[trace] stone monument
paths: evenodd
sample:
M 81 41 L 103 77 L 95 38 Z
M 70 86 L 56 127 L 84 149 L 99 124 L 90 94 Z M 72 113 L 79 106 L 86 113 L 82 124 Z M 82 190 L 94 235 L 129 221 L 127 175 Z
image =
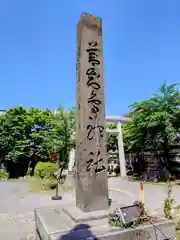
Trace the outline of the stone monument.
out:
M 112 209 L 112 205 L 108 212 L 108 190 L 107 167 L 107 163 L 104 134 L 105 134 L 104 125 L 105 121 L 104 104 L 104 76 L 102 50 L 102 23 L 100 19 L 89 14 L 83 13 L 77 25 L 77 67 L 76 71 L 77 75 L 77 101 L 76 105 L 77 109 L 77 124 L 76 147 L 76 204 L 72 204 L 58 208 L 35 209 L 36 240 L 51 240 L 74 239 L 78 240 L 93 239 L 113 240 L 120 239 L 129 240 L 144 239 L 163 239 L 161 234 L 158 235 L 154 233 L 154 226 L 150 225 L 145 226 L 141 226 L 137 229 L 127 229 L 113 228 L 108 225 L 108 216 Z M 166 221 L 162 220 L 158 225 L 159 229 L 166 232 L 166 235 L 170 238 L 174 237 L 175 232 L 172 221 Z
M 105 123 L 104 98 L 104 71 L 102 49 L 102 22 L 100 18 L 97 18 L 87 14 L 83 14 L 80 19 L 77 26 L 77 54 L 76 85 L 77 92 L 76 94 L 77 98 L 76 102 L 77 112 L 77 117 L 76 153 L 75 157 L 76 161 L 76 206 L 85 212 L 108 209 L 108 190 L 107 167 L 107 161 L 105 143 L 105 131 L 104 127 Z

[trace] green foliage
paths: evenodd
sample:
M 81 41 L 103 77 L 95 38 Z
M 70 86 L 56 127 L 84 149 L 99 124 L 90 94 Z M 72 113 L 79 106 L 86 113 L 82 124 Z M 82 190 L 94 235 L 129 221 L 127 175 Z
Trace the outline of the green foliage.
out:
M 125 227 L 126 229 L 126 224 L 122 221 L 121 217 L 116 214 L 117 213 L 113 213 L 109 215 L 109 224 L 113 227 L 120 227 L 121 228 Z
M 25 115 L 26 111 L 24 108 L 20 107 L 16 107 L 16 108 L 8 110 L 5 115 L 0 117 L 0 144 L 1 142 L 0 149 L 0 154 L 5 156 L 6 161 L 11 161 L 16 162 L 18 158 L 25 156 L 26 156 L 27 152 L 27 148 L 28 144 L 27 137 L 30 132 L 26 124 L 26 117 Z
M 157 159 L 156 165 L 158 169 L 159 173 L 156 180 L 169 179 L 169 173 L 171 170 L 170 153 L 170 149 L 175 145 L 179 145 L 180 121 L 180 92 L 178 88 L 178 84 L 174 84 L 168 85 L 164 82 L 153 96 L 143 101 L 137 102 L 130 105 L 130 111 L 127 116 L 132 122 L 122 124 L 123 139 L 124 143 L 124 147 L 126 152 L 130 152 L 136 154 L 136 158 L 138 159 L 138 166 L 140 162 L 142 167 L 141 176 L 143 173 L 143 177 L 149 178 L 150 174 L 144 174 L 144 171 L 151 171 L 148 165 L 144 159 L 143 153 L 146 151 L 153 153 L 154 155 L 160 150 L 164 152 L 164 160 Z M 108 135 L 107 142 L 107 150 L 114 150 L 118 148 L 117 144 L 117 140 L 115 136 Z M 108 127 L 113 128 L 114 126 L 109 125 Z M 152 161 L 154 157 L 151 155 Z
M 180 132 L 180 92 L 177 88 L 177 84 L 168 85 L 163 83 L 156 93 L 150 98 L 144 101 L 136 102 L 130 106 L 131 110 L 129 116 L 133 122 L 125 125 L 123 130 L 124 134 L 125 150 L 132 152 L 136 154 L 139 160 L 143 160 L 143 152 L 147 150 L 155 154 L 158 150 L 162 150 L 164 153 L 164 160 L 157 159 L 156 163 L 154 163 L 154 168 L 156 166 L 158 174 L 156 175 L 157 180 L 166 180 L 169 178 L 170 164 L 170 149 L 173 144 L 178 145 L 178 136 Z M 143 174 L 144 178 L 146 176 L 150 176 L 150 169 L 147 165 L 143 171 L 146 171 L 146 175 Z M 154 158 L 151 154 L 152 160 Z
M 48 178 L 52 178 L 54 175 L 54 174 L 57 170 L 57 165 L 55 163 L 49 162 L 38 162 L 35 168 L 35 177 L 38 178 L 44 179 Z
M 75 131 L 75 108 L 67 110 L 59 106 L 55 115 L 48 109 L 42 110 L 32 107 L 28 109 L 19 106 L 10 109 L 2 116 L 0 116 L 0 163 L 4 164 L 8 172 L 13 173 L 15 167 L 25 169 L 14 175 L 21 175 L 26 174 L 26 170 L 29 166 L 32 170 L 32 176 L 35 167 L 38 162 L 51 161 L 51 152 L 55 152 L 57 162 L 61 171 L 68 165 L 69 153 L 72 147 L 75 146 L 75 139 L 74 135 Z M 175 141 L 179 144 L 178 139 L 178 135 L 180 132 L 180 92 L 177 88 L 177 84 L 168 85 L 163 83 L 156 93 L 150 98 L 144 101 L 136 102 L 130 106 L 131 112 L 127 115 L 133 122 L 126 124 L 122 124 L 123 129 L 124 145 L 126 151 L 129 151 L 140 154 L 144 149 L 157 150 L 159 149 L 164 150 L 166 164 L 169 162 L 169 151 L 170 147 Z M 117 149 L 117 141 L 116 137 L 109 134 L 107 137 L 107 149 Z M 115 128 L 116 124 L 108 124 L 108 128 Z
M 149 99 L 140 102 L 136 102 L 130 106 L 131 112 L 129 115 L 132 121 L 131 123 L 125 125 L 123 130 L 124 134 L 124 144 L 126 151 L 130 151 L 139 154 L 146 149 L 155 152 L 159 150 L 164 150 L 164 158 L 163 167 L 169 170 L 170 158 L 169 156 L 170 148 L 173 144 L 178 138 L 180 127 L 180 122 L 179 118 L 180 114 L 180 92 L 177 88 L 177 84 L 173 84 L 168 86 L 166 83 L 163 83 L 156 93 Z
M 69 111 L 66 110 L 59 106 L 54 117 L 54 128 L 52 132 L 52 140 L 54 147 L 56 153 L 58 157 L 57 162 L 58 160 L 58 164 L 61 169 L 61 174 L 64 167 L 66 167 L 68 163 L 70 150 L 75 146 L 75 140 L 74 136 L 75 130 L 75 108 L 74 108 Z
M 172 198 L 169 199 L 168 197 L 166 200 L 165 198 L 164 205 L 164 212 L 165 218 L 172 219 L 171 212 L 172 208 L 173 200 Z
M 140 102 L 136 102 L 130 106 L 131 112 L 130 116 L 132 120 L 132 124 L 127 124 L 124 129 L 124 139 L 126 143 L 127 150 L 136 151 L 140 151 L 144 148 L 155 149 L 164 149 L 165 153 L 168 154 L 169 146 L 176 138 L 179 131 L 179 127 L 180 123 L 179 119 L 180 113 L 180 91 L 176 88 L 178 84 L 166 85 L 164 82 L 161 87 L 158 89 L 157 93 L 153 95 L 150 99 Z
M 42 111 L 35 108 L 31 108 L 27 110 L 21 107 L 16 107 L 16 108 L 8 110 L 5 115 L 0 117 L 0 155 L 4 156 L 4 160 L 7 164 L 7 161 L 11 161 L 17 164 L 22 158 L 28 162 L 29 161 L 29 157 L 35 154 L 41 158 L 47 159 L 47 149 L 43 146 L 43 141 L 47 134 L 49 130 L 49 126 L 52 120 L 52 113 L 48 110 Z
M 5 171 L 0 170 L 0 180 L 7 179 L 8 177 L 8 173 Z
M 116 211 L 113 213 L 109 215 L 109 224 L 114 227 L 126 228 L 138 226 L 139 225 L 149 221 L 151 218 L 148 214 L 146 210 L 145 209 L 144 204 L 140 203 L 142 202 L 136 201 L 134 203 L 135 207 L 136 206 L 141 210 L 139 218 L 137 218 L 137 219 L 133 221 L 129 221 L 123 222 L 121 216 L 118 215 Z
M 180 224 L 180 205 L 175 206 L 175 201 L 172 197 L 172 187 L 171 182 L 169 182 L 168 187 L 168 195 L 164 202 L 164 212 L 165 218 L 167 218 L 173 220 L 176 230 L 177 232 L 178 230 L 178 238 L 176 239 L 179 239 L 180 235 L 179 236 Z
M 170 181 L 168 184 L 168 195 L 164 202 L 164 214 L 166 218 L 171 219 L 172 219 L 172 212 L 174 200 L 172 197 L 172 185 Z
M 57 184 L 57 181 L 54 179 L 46 179 L 43 183 L 42 187 L 44 191 L 49 191 L 47 190 L 55 189 Z
M 113 129 L 115 129 L 117 127 L 116 124 L 112 123 L 113 124 L 106 124 L 106 128 Z
M 107 151 L 112 150 L 116 150 L 118 148 L 117 144 L 117 140 L 116 136 L 110 135 L 112 134 L 107 133 L 106 136 L 106 145 Z M 106 128 L 112 129 L 116 129 L 117 128 L 116 124 L 106 124 Z
M 47 190 L 49 194 L 50 193 L 49 191 L 55 188 L 57 184 L 57 180 L 52 178 L 44 179 L 30 178 L 28 182 L 29 186 L 29 187 L 30 192 L 36 193 L 43 192 L 41 191 L 46 192 Z
M 9 110 L 2 116 L 0 116 L 0 164 L 3 163 L 10 174 L 10 177 L 16 177 L 23 176 L 26 172 L 28 168 L 31 169 L 31 175 L 33 175 L 36 164 L 40 161 L 47 161 L 51 160 L 51 153 L 56 152 L 56 159 L 60 167 L 66 167 L 68 160 L 69 152 L 75 141 L 71 136 L 75 129 L 75 109 L 66 110 L 59 106 L 55 116 L 53 112 L 48 109 L 42 110 L 32 107 L 28 109 L 17 107 Z M 15 168 L 22 169 L 15 172 Z

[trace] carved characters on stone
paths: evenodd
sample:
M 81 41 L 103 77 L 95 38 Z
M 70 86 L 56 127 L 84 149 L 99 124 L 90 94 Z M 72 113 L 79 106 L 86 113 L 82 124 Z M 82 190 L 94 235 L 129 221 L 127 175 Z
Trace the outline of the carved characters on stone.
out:
M 88 157 L 89 157 L 87 161 L 87 172 L 94 173 L 96 174 L 107 169 L 103 163 L 103 157 L 100 151 L 99 143 L 101 138 L 103 138 L 104 132 L 104 126 L 100 125 L 98 122 L 98 116 L 102 102 L 98 97 L 98 92 L 101 88 L 100 81 L 100 74 L 98 71 L 99 68 L 97 66 L 101 65 L 99 56 L 100 50 L 97 41 L 92 40 L 91 42 L 88 42 L 88 48 L 86 48 L 86 51 L 88 55 L 89 68 L 86 70 L 87 82 L 87 87 L 92 89 L 90 91 L 90 95 L 88 98 L 88 105 L 90 108 L 90 114 L 89 119 L 92 123 L 88 124 L 87 127 L 87 140 L 91 141 L 92 140 L 96 141 L 96 152 L 94 152 L 90 151 Z

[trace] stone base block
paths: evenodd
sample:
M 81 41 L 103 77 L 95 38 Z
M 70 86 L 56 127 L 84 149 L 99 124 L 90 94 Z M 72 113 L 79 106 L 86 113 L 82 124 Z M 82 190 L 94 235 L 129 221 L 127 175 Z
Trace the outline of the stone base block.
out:
M 114 228 L 108 225 L 108 219 L 106 211 L 99 211 L 92 213 L 84 213 L 82 212 L 74 206 L 68 206 L 61 209 L 49 208 L 51 209 L 35 209 L 35 220 L 36 228 L 37 240 L 78 240 L 93 239 L 112 240 L 116 240 L 120 239 L 125 240 L 159 240 L 176 239 L 175 234 L 176 236 L 174 224 L 172 221 L 164 219 L 160 219 L 155 222 L 141 225 L 135 228 L 119 229 L 121 228 Z
M 85 212 L 81 211 L 80 209 L 73 205 L 69 206 L 67 206 L 63 208 L 62 209 L 64 213 L 68 215 L 70 219 L 76 223 L 79 223 L 99 220 L 106 219 L 108 218 L 109 212 L 109 211 L 102 210 L 102 211 Z

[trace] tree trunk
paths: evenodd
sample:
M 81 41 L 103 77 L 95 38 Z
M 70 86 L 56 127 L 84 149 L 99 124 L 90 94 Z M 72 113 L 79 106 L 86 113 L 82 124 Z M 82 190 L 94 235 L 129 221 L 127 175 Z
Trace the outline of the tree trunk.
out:
M 30 165 L 31 169 L 30 176 L 34 176 L 34 172 L 36 165 L 37 164 L 39 159 L 38 158 L 36 155 L 34 155 L 31 157 L 31 161 Z
M 65 167 L 65 165 L 62 165 L 60 169 L 58 178 L 57 179 L 60 184 L 63 183 L 64 183 L 65 179 L 66 178 L 62 175 L 63 173 L 63 171 Z
M 168 140 L 166 136 L 165 135 L 164 142 L 164 167 L 163 172 L 165 179 L 165 180 L 169 180 L 170 176 L 170 170 L 169 172 L 170 168 L 169 170 L 170 164 L 170 160 L 169 147 Z

